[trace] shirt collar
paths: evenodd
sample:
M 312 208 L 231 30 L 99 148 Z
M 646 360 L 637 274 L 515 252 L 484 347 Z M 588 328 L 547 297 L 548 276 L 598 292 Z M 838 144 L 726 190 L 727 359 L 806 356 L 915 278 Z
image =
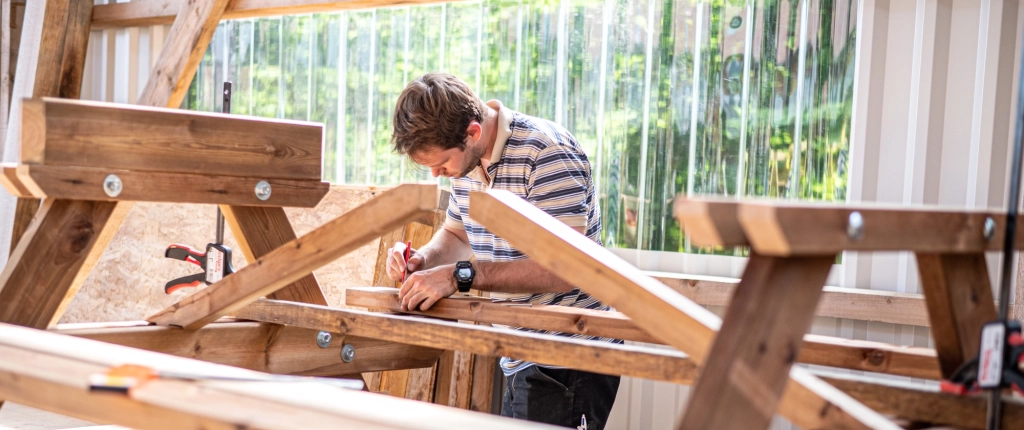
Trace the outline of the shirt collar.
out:
M 496 134 L 495 140 L 490 160 L 491 165 L 497 164 L 502 158 L 504 147 L 506 143 L 512 134 L 511 126 L 513 119 L 513 111 L 505 107 L 499 100 L 494 99 L 486 102 L 485 104 L 493 109 L 497 110 L 498 118 Z

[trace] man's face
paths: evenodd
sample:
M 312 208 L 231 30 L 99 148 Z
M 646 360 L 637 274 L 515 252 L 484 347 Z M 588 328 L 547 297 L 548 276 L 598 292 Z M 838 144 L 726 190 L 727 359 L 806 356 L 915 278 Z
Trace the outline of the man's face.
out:
M 451 178 L 465 177 L 480 164 L 480 159 L 482 155 L 482 149 L 467 145 L 466 149 L 453 148 L 444 150 L 439 147 L 430 147 L 422 149 L 409 155 L 413 161 L 430 169 L 434 177 L 444 176 Z
M 413 161 L 430 169 L 434 177 L 444 176 L 451 178 L 465 177 L 479 165 L 485 149 L 479 140 L 481 135 L 479 124 L 474 121 L 467 130 L 466 149 L 453 148 L 445 150 L 437 146 L 430 146 L 410 154 Z

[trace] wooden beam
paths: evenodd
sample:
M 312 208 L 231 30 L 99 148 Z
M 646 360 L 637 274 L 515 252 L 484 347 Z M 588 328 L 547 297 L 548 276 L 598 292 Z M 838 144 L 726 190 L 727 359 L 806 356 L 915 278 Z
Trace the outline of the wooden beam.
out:
M 197 329 L 223 316 L 228 315 L 261 297 L 268 295 L 304 277 L 312 272 L 412 218 L 436 208 L 437 185 L 406 184 L 398 187 L 356 208 L 301 237 L 284 245 L 215 284 L 146 319 L 157 324 Z
M 43 98 L 23 101 L 21 161 L 26 164 L 36 164 L 180 173 L 320 181 L 321 171 L 323 124 L 174 109 L 99 102 Z
M 56 326 L 51 332 L 156 352 L 275 374 L 296 374 L 310 376 L 336 376 L 368 371 L 430 367 L 440 355 L 440 350 L 370 339 L 335 335 L 327 348 L 318 347 L 316 340 L 319 330 L 314 330 L 250 322 L 214 323 L 195 331 L 148 325 L 144 322 L 137 322 L 142 325 L 128 326 L 124 324 L 101 326 L 94 324 L 66 324 Z M 354 361 L 348 363 L 342 362 L 340 354 L 343 344 L 352 344 L 356 350 Z
M 703 364 L 722 320 L 709 311 L 648 276 L 599 245 L 520 198 L 508 192 L 491 190 L 487 192 L 475 192 L 470 194 L 470 216 L 480 222 L 489 230 L 509 241 L 536 262 L 574 284 L 587 286 L 587 291 L 628 316 L 638 325 L 663 342 L 690 354 L 698 364 Z M 799 426 L 806 428 L 897 428 L 894 424 L 800 368 L 790 370 L 791 383 L 780 402 L 779 412 Z
M 922 326 L 930 325 L 923 295 L 856 288 L 837 287 L 825 286 L 814 315 L 819 316 Z M 689 275 L 661 272 L 645 271 L 651 276 L 697 303 L 706 306 L 727 306 L 740 279 L 732 278 Z
M 0 326 L 0 397 L 31 406 L 104 424 L 115 424 L 139 428 L 197 428 L 220 429 L 251 428 L 310 428 L 427 429 L 481 428 L 511 429 L 552 427 L 470 412 L 313 383 L 230 382 L 216 381 L 153 380 L 132 389 L 129 395 L 89 392 L 88 376 L 128 362 L 158 371 L 247 378 L 263 378 L 267 374 L 89 340 L 1 324 Z
M 613 344 L 597 341 L 561 337 L 406 316 L 391 315 L 270 300 L 260 300 L 239 311 L 240 318 L 306 328 L 336 330 L 342 334 L 383 340 L 440 349 L 461 351 L 488 356 L 513 356 L 529 361 L 607 374 L 616 374 L 684 384 L 692 382 L 697 368 L 686 355 L 672 350 Z
M 267 0 L 233 0 L 224 14 L 224 19 L 238 19 L 285 15 L 325 13 L 354 10 L 445 3 L 441 0 Z M 106 5 L 96 5 L 93 17 L 93 27 L 102 29 L 170 24 L 184 0 L 135 0 L 128 3 L 113 3 Z
M 19 197 L 75 199 L 101 201 L 138 201 L 207 204 L 222 204 L 282 207 L 315 207 L 329 190 L 330 184 L 316 180 L 297 180 L 262 177 L 245 177 L 205 174 L 192 174 L 112 169 L 92 167 L 34 165 L 3 165 L 5 178 L 12 170 L 20 182 L 3 181 L 8 192 Z M 105 192 L 104 183 L 107 177 L 112 174 L 117 175 L 122 185 L 120 194 L 112 197 Z M 267 200 L 259 199 L 254 191 L 259 181 L 266 181 L 273 191 Z
M 194 76 L 230 0 L 190 0 L 178 2 L 173 21 L 164 45 L 140 97 L 138 105 L 177 108 L 181 105 Z
M 28 97 L 58 97 L 75 99 L 79 98 L 91 25 L 90 21 L 93 10 L 92 2 L 69 0 L 51 0 L 53 1 L 27 3 L 22 23 L 23 35 L 19 52 L 20 60 L 16 65 L 15 81 L 10 94 L 10 111 L 0 117 L 5 123 L 4 144 L 7 152 L 17 151 L 21 133 L 20 120 L 22 99 Z M 27 229 L 40 204 L 38 198 L 19 198 L 13 223 L 10 247 L 12 253 Z M 7 155 L 6 160 L 18 159 Z
M 221 209 L 227 224 L 235 234 L 240 249 L 248 264 L 252 264 L 284 244 L 295 240 L 297 236 L 283 209 L 279 208 L 240 206 L 231 206 L 223 205 Z M 283 288 L 270 294 L 268 298 L 322 305 L 327 305 L 326 298 L 314 274 L 310 273 Z
M 940 254 L 916 253 L 922 291 L 924 292 L 931 323 L 931 330 L 943 376 L 948 378 L 965 362 L 977 356 L 980 349 L 982 325 L 998 319 L 984 253 L 979 252 L 968 254 Z
M 12 255 L 0 278 L 0 321 L 44 329 L 57 321 L 131 208 L 131 202 L 119 203 L 56 199 L 44 203 Z M 69 0 L 51 2 L 34 2 L 26 12 L 26 23 L 51 38 L 41 41 L 40 46 L 63 43 L 53 27 L 68 24 L 66 13 L 75 13 L 79 23 L 87 9 L 68 9 Z M 189 32 L 189 26 L 175 26 L 167 44 L 176 48 L 162 52 L 158 64 L 173 63 L 181 55 L 180 50 L 205 52 L 209 38 L 201 41 L 197 31 Z M 181 21 L 202 20 L 215 13 L 216 23 L 221 15 L 209 7 L 212 0 L 196 0 L 181 10 Z M 140 104 L 167 107 L 170 90 L 161 91 L 161 83 L 154 77 L 140 98 Z M 14 95 L 29 94 L 36 84 L 34 80 L 21 85 L 16 81 Z M 78 53 L 59 54 L 60 62 L 47 60 L 47 64 L 62 64 L 66 59 L 84 57 L 84 49 Z M 38 65 L 32 60 L 46 54 L 44 48 L 34 55 L 24 55 L 26 67 Z M 41 70 L 19 69 L 18 77 L 35 77 Z M 30 45 L 36 42 L 27 32 L 23 41 Z M 173 86 L 175 82 L 166 83 L 169 75 L 163 72 L 163 84 Z M 30 114 L 40 114 L 38 109 L 27 109 Z M 9 127 L 8 143 L 12 142 L 11 133 L 14 129 Z M 87 2 L 78 1 L 73 3 L 79 8 Z M 20 142 L 22 136 L 16 133 L 14 142 Z M 170 68 L 181 72 L 180 66 Z M 21 119 L 17 118 L 16 124 L 21 124 Z
M 767 428 L 776 411 L 781 396 L 788 382 L 788 374 L 802 347 L 804 334 L 808 331 L 813 319 L 813 312 L 834 259 L 833 255 L 783 258 L 766 257 L 752 252 L 741 281 L 731 302 L 685 411 L 679 428 Z
M 681 198 L 676 201 L 674 209 L 689 236 L 703 246 L 739 246 L 743 236 L 757 253 L 774 256 L 835 254 L 844 251 L 874 251 L 905 250 L 930 253 L 965 253 L 1001 250 L 1005 227 L 1005 214 L 984 211 L 948 210 L 937 208 L 888 208 L 881 206 L 859 206 L 802 203 L 746 201 L 742 203 Z M 849 236 L 846 229 L 852 212 L 859 212 L 863 223 L 862 234 L 858 236 Z M 986 240 L 984 227 L 988 217 L 994 221 L 995 227 L 990 238 Z M 1017 238 L 1017 249 L 1024 247 L 1024 231 Z
M 525 327 L 580 335 L 595 336 L 651 343 L 662 343 L 618 312 L 609 312 L 559 306 L 518 306 L 492 302 L 488 299 L 469 296 L 454 296 L 440 300 L 427 311 L 418 311 L 410 313 L 445 319 L 473 321 L 519 327 Z M 814 335 L 803 335 L 804 343 L 797 360 L 803 363 L 938 380 L 940 376 L 935 349 L 906 347 L 876 342 L 861 341 Z M 393 312 L 402 312 L 395 288 L 354 287 L 346 289 L 346 305 Z
M 112 219 L 123 219 L 126 211 L 116 203 L 70 200 L 46 200 L 26 234 L 27 240 L 20 243 L 0 276 L 0 321 L 35 328 L 44 329 L 56 323 L 98 259 L 101 252 L 96 252 L 97 245 L 106 246 L 116 231 L 117 223 L 108 222 Z
M 985 396 L 960 396 L 942 392 L 933 387 L 924 388 L 912 386 L 894 381 L 878 381 L 869 385 L 848 376 L 826 376 L 824 380 L 871 408 L 883 414 L 895 415 L 907 420 L 939 426 L 948 426 L 954 428 L 982 430 L 986 428 L 987 401 Z M 1003 404 L 1003 428 L 1024 428 L 1024 404 L 1004 397 Z

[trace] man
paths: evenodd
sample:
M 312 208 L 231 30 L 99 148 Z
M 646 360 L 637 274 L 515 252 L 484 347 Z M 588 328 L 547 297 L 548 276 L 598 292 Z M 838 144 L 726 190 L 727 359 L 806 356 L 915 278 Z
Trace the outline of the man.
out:
M 492 234 L 468 216 L 469 192 L 491 188 L 509 190 L 599 243 L 601 220 L 588 158 L 570 133 L 556 123 L 515 112 L 495 100 L 483 103 L 464 82 L 449 74 L 431 73 L 410 82 L 398 99 L 394 116 L 392 141 L 397 152 L 430 169 L 433 175 L 451 177 L 452 195 L 444 227 L 421 249 L 413 250 L 407 263 L 403 258 L 404 244 L 398 243 L 389 252 L 387 267 L 389 277 L 398 281 L 408 272 L 399 294 L 403 309 L 427 310 L 440 299 L 470 288 L 490 292 L 493 300 L 608 310 L 606 306 L 533 262 L 506 241 Z M 585 421 L 590 430 L 604 428 L 617 392 L 619 377 L 535 364 L 504 356 L 499 363 L 508 383 L 503 400 L 502 415 L 575 428 Z M 620 344 L 620 340 L 593 338 Z M 517 328 L 526 331 L 549 333 L 543 331 Z

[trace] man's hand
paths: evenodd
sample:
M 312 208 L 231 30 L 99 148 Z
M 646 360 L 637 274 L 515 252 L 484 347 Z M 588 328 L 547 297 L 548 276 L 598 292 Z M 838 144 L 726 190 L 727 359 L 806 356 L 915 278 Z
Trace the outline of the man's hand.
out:
M 434 268 L 415 272 L 408 277 L 398 293 L 402 311 L 426 311 L 439 300 L 455 293 L 457 288 L 453 274 L 455 265 L 443 265 Z
M 423 266 L 424 261 L 423 256 L 414 249 L 411 250 L 411 255 L 408 262 L 405 261 L 404 254 L 406 248 L 406 244 L 402 242 L 398 242 L 393 247 L 388 250 L 388 256 L 386 264 L 386 270 L 388 277 L 394 281 L 401 281 L 406 272 L 414 273 L 420 270 Z

